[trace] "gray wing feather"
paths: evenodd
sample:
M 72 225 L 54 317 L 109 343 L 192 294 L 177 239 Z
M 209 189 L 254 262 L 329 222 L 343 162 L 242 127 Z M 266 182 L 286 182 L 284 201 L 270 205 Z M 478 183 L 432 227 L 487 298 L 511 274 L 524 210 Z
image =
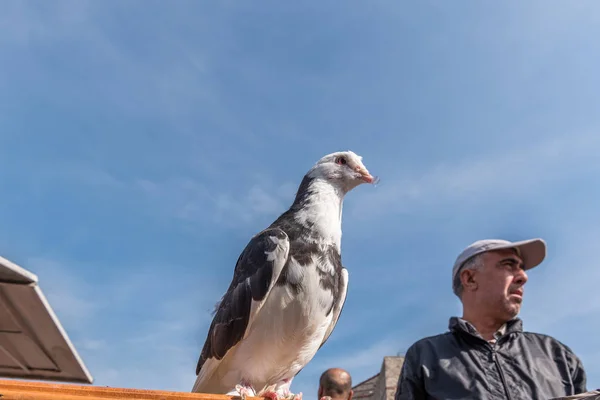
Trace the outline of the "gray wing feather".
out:
M 197 364 L 196 372 L 197 376 L 207 360 L 213 358 L 220 360 L 226 355 L 228 351 L 244 338 L 255 317 L 264 303 L 287 261 L 290 246 L 287 234 L 279 228 L 272 228 L 261 232 L 253 237 L 243 251 L 237 261 L 232 282 L 219 304 L 208 331 L 207 337 Z
M 325 334 L 321 344 L 319 348 L 323 346 L 328 339 L 332 333 L 335 327 L 343 309 L 347 295 L 348 283 L 348 272 L 346 268 L 342 268 L 340 272 L 340 279 L 339 283 L 340 287 L 339 296 L 336 302 L 333 307 L 332 312 L 333 315 L 332 320 Z

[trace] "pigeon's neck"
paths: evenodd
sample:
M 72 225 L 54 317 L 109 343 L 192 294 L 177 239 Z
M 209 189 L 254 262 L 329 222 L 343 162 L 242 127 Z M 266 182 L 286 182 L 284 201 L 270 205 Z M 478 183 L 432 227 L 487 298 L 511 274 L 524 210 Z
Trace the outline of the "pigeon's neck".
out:
M 305 178 L 300 187 L 293 206 L 295 210 L 295 220 L 314 232 L 316 237 L 329 243 L 334 244 L 340 251 L 341 245 L 341 237 L 342 233 L 341 224 L 344 193 L 330 183 L 325 180 L 317 178 Z

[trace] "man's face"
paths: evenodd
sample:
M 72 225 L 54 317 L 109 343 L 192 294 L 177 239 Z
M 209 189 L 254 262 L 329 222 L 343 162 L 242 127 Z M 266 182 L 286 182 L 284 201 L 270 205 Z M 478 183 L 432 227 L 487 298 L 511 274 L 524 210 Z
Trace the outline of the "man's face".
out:
M 501 250 L 484 253 L 482 256 L 483 265 L 473 276 L 477 283 L 476 301 L 480 307 L 484 307 L 489 314 L 503 320 L 509 320 L 517 316 L 520 310 L 523 298 L 523 290 L 528 278 L 523 268 L 523 264 L 521 259 L 514 250 Z

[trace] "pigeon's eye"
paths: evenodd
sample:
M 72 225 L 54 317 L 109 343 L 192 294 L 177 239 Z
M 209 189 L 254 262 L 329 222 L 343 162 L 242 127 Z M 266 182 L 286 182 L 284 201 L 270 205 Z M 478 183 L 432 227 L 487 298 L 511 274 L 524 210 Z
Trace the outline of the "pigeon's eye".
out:
M 339 157 L 337 157 L 335 161 L 337 165 L 338 164 L 341 165 L 345 165 L 347 162 L 346 158 L 341 156 Z

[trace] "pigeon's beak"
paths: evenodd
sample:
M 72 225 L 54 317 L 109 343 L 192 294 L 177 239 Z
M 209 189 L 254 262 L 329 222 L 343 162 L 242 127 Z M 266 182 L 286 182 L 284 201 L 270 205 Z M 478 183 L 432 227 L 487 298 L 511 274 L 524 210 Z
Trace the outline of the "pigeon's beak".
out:
M 355 169 L 357 170 L 355 171 L 359 173 L 362 180 L 367 183 L 371 183 L 375 182 L 376 178 L 370 174 L 368 170 L 364 168 L 358 167 Z

